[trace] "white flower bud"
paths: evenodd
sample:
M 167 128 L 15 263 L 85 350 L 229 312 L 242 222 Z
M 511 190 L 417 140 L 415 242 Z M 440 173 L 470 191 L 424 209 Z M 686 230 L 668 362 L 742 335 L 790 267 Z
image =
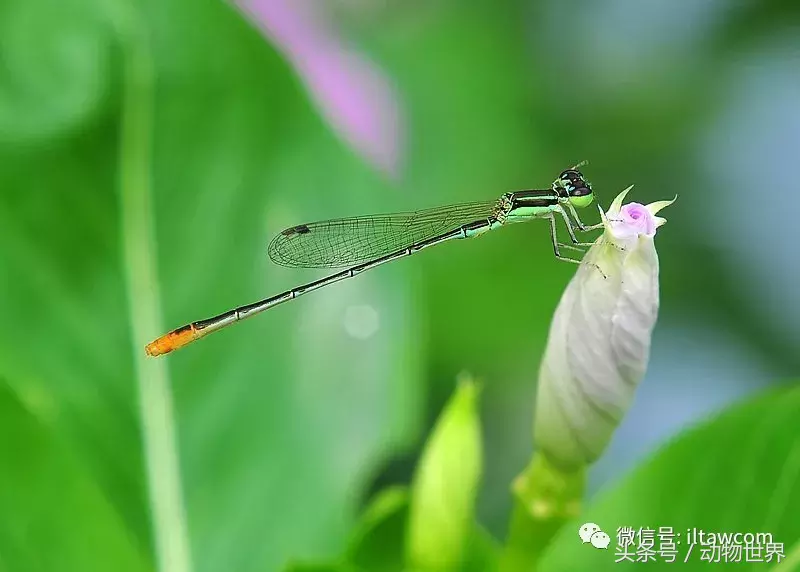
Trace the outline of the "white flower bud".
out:
M 584 257 L 584 261 L 565 290 L 555 313 L 540 371 L 534 431 L 536 445 L 549 460 L 563 469 L 572 470 L 591 464 L 602 454 L 632 401 L 635 390 L 643 377 L 648 363 L 652 331 L 656 321 L 659 304 L 659 263 L 654 244 L 655 230 L 667 221 L 655 214 L 675 201 L 661 201 L 645 206 L 637 203 L 621 204 L 630 187 L 614 200 L 607 214 L 600 210 L 605 229 Z

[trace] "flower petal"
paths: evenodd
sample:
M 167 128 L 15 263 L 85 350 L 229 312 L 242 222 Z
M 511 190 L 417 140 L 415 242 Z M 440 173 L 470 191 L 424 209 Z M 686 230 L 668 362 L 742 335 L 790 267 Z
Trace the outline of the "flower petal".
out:
M 339 136 L 367 161 L 391 177 L 397 177 L 401 168 L 402 122 L 399 98 L 393 86 L 380 70 L 362 54 L 346 45 L 326 14 L 323 3 L 312 0 L 235 0 L 238 6 L 282 52 L 294 67 L 320 112 Z
M 631 185 L 625 189 L 617 195 L 617 197 L 613 200 L 611 205 L 609 208 L 609 212 L 616 213 L 620 212 L 622 206 L 622 202 L 626 196 L 635 185 Z
M 677 200 L 678 196 L 677 193 L 674 198 L 670 200 L 659 201 L 646 205 L 646 207 L 652 215 L 656 215 L 659 211 L 668 206 L 669 206 Z

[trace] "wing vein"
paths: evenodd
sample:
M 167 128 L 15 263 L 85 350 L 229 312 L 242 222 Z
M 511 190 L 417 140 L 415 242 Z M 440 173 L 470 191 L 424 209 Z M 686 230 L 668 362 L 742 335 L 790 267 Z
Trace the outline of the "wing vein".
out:
M 298 225 L 287 229 L 277 235 L 269 244 L 268 253 L 273 262 L 283 266 L 317 268 L 333 268 L 362 263 L 409 247 L 459 228 L 465 224 L 487 218 L 492 215 L 496 202 L 466 203 L 411 212 L 335 219 Z

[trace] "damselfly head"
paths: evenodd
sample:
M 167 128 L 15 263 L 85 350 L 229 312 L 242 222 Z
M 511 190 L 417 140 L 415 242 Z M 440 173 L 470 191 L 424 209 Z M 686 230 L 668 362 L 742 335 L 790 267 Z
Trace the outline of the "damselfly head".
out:
M 554 185 L 554 188 L 562 199 L 571 203 L 574 207 L 583 208 L 591 204 L 593 200 L 593 193 L 591 185 L 584 177 L 582 173 L 575 167 L 562 172 Z

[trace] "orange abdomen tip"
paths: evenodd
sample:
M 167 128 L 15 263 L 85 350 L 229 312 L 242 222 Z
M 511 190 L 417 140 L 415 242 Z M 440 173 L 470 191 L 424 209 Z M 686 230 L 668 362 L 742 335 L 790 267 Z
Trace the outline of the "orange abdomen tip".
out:
M 147 344 L 145 350 L 148 355 L 153 357 L 168 353 L 172 351 L 180 348 L 198 338 L 198 332 L 194 326 L 190 324 L 172 331 Z

